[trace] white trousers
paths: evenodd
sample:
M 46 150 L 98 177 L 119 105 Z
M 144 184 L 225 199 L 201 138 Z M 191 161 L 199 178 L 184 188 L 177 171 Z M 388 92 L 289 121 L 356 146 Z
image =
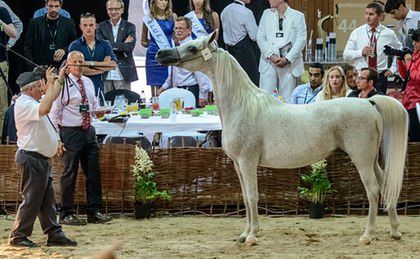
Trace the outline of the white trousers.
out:
M 276 66 L 272 65 L 265 72 L 260 74 L 260 82 L 259 87 L 264 90 L 271 94 L 276 90 L 284 99 L 287 104 L 297 84 L 298 79 L 291 73 L 290 64 L 282 68 L 274 67 Z

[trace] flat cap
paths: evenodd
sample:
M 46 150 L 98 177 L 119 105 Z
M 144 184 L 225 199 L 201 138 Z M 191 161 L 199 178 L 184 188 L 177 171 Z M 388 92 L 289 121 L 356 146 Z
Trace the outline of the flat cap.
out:
M 20 74 L 18 78 L 17 77 L 16 82 L 19 86 L 21 88 L 31 83 L 39 80 L 43 78 L 38 74 L 34 72 L 25 72 L 21 74 Z

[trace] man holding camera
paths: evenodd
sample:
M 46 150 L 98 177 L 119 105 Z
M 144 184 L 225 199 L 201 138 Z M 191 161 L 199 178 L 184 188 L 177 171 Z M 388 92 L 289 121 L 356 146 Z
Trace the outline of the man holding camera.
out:
M 46 84 L 39 71 L 21 73 L 16 82 L 20 86 L 21 96 L 17 98 L 15 106 L 15 115 L 18 140 L 17 145 L 19 148 L 16 153 L 16 162 L 19 173 L 22 175 L 21 190 L 23 201 L 19 207 L 13 228 L 9 238 L 9 245 L 19 247 L 38 247 L 39 245 L 28 239 L 32 232 L 35 220 L 38 216 L 43 232 L 48 235 L 47 246 L 77 246 L 76 242 L 69 239 L 64 235 L 61 225 L 57 223 L 53 183 L 50 158 L 56 154 L 58 145 L 58 138 L 56 130 L 49 119 L 48 114 L 54 101 L 58 96 L 61 91 L 64 81 L 65 67 L 60 71 L 60 75 L 57 81 L 52 68 L 46 70 Z M 45 96 L 41 99 L 44 92 Z
M 405 54 L 404 59 L 398 59 L 398 69 L 402 77 L 406 78 L 407 82 L 403 95 L 402 103 L 408 112 L 410 121 L 409 126 L 409 141 L 414 142 L 420 142 L 420 128 L 419 117 L 416 110 L 416 103 L 420 103 L 420 29 L 418 29 L 413 32 L 412 36 L 414 51 L 414 53 L 410 54 L 409 53 Z
M 414 30 L 419 28 L 420 22 L 420 12 L 409 9 L 406 5 L 406 0 L 388 0 L 385 6 L 385 12 L 391 14 L 392 18 L 398 21 L 397 25 L 398 25 L 397 29 L 398 37 L 404 47 L 408 47 L 412 49 L 413 45 L 412 39 L 410 36 Z
M 370 67 L 376 69 L 379 74 L 379 80 L 375 87 L 380 92 L 386 93 L 388 77 L 394 74 L 397 69 L 393 57 L 388 57 L 384 52 L 384 46 L 387 45 L 398 49 L 402 46 L 394 31 L 384 26 L 379 22 L 384 11 L 382 5 L 373 1 L 372 3 L 368 4 L 365 10 L 365 16 L 366 24 L 363 25 L 355 29 L 351 34 L 344 50 L 343 55 L 345 60 L 350 60 L 359 72 L 363 67 Z

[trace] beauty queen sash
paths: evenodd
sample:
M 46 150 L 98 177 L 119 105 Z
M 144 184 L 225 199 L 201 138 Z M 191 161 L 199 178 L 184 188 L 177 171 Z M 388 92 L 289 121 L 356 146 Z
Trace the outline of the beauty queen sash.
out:
M 192 11 L 188 13 L 184 16 L 190 19 L 192 23 L 192 30 L 194 34 L 198 37 L 207 36 L 208 34 L 204 27 L 200 22 L 194 11 Z
M 156 20 L 147 15 L 143 17 L 143 21 L 147 27 L 151 35 L 152 35 L 160 49 L 162 49 L 171 48 L 172 46 L 162 29 Z

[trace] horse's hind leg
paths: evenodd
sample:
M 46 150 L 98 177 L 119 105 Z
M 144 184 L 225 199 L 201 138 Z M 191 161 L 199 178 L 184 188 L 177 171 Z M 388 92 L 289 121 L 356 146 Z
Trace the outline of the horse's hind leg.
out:
M 237 162 L 235 161 L 234 160 L 234 164 L 236 172 L 237 172 L 240 183 L 243 198 L 246 211 L 246 227 L 244 231 L 239 237 L 237 241 L 237 243 L 244 243 L 246 239 L 246 238 L 249 234 L 251 226 L 250 217 L 250 210 L 247 197 L 245 183 L 244 185 L 243 177 L 241 173 L 240 168 Z
M 244 194 L 246 198 L 248 203 L 247 214 L 249 221 L 249 232 L 245 240 L 245 244 L 249 245 L 253 245 L 257 243 L 256 234 L 259 230 L 258 213 L 258 196 L 257 173 L 257 169 L 258 161 L 253 161 L 253 159 L 244 158 L 237 161 L 242 177 L 243 184 L 245 193 Z M 247 230 L 242 234 L 246 234 Z M 242 238 L 241 234 L 240 240 Z
M 388 209 L 388 214 L 390 221 L 391 228 L 390 237 L 396 240 L 400 240 L 402 235 L 399 231 L 399 227 L 400 225 L 396 209 L 396 204 L 392 206 Z M 384 175 L 383 171 L 377 162 L 375 164 L 375 170 L 376 176 L 380 184 L 382 190 L 384 183 L 385 185 L 384 179 Z
M 353 161 L 358 171 L 366 191 L 369 203 L 369 209 L 368 220 L 366 228 L 363 235 L 360 237 L 359 241 L 364 244 L 370 244 L 372 239 L 371 238 L 371 234 L 374 232 L 376 220 L 378 206 L 379 186 L 375 174 L 372 162 L 365 158 L 359 162 L 353 158 Z

